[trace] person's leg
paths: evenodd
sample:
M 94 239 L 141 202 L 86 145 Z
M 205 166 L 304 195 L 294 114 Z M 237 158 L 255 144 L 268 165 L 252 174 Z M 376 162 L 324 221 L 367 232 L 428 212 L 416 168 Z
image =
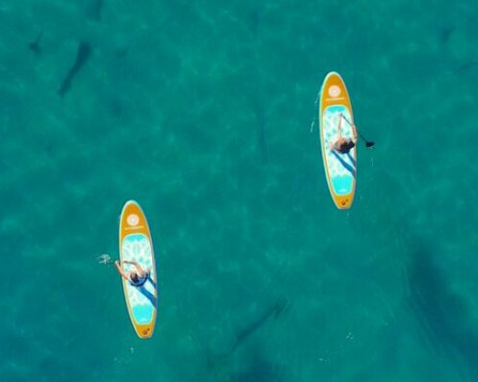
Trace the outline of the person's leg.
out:
M 148 274 L 148 279 L 155 289 L 156 289 L 157 286 L 155 281 L 151 278 L 151 273 Z
M 350 153 L 351 152 L 347 152 L 347 154 L 346 154 L 354 166 L 355 168 L 356 166 L 356 161 Z
M 342 158 L 342 156 L 335 151 L 332 151 L 332 152 L 336 158 L 341 164 L 351 175 L 355 177 L 355 168 L 353 167 Z
M 146 272 L 145 271 L 141 266 L 141 265 L 136 262 L 131 262 L 135 267 L 139 275 L 142 275 Z
M 152 305 L 156 307 L 156 297 L 151 293 L 143 286 L 139 287 L 138 286 L 138 290 L 151 302 Z

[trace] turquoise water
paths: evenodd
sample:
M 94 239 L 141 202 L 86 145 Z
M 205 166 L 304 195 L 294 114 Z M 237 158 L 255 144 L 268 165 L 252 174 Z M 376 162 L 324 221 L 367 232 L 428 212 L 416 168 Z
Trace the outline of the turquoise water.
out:
M 0 381 L 126 381 L 136 378 L 158 381 L 267 382 L 308 381 L 474 381 L 478 379 L 477 227 L 478 171 L 475 167 L 478 94 L 478 9 L 475 1 L 461 1 L 458 6 L 439 0 L 424 5 L 408 0 L 378 1 L 245 1 L 125 0 L 83 1 L 0 1 L 0 168 L 2 173 L 0 235 L 3 243 L 2 310 L 0 321 Z M 322 166 L 317 130 L 310 134 L 316 94 L 327 71 L 339 71 L 348 85 L 359 130 L 377 145 L 370 151 L 360 145 L 356 201 L 351 211 L 337 211 L 330 198 Z M 118 217 L 125 201 L 135 198 L 147 213 L 153 235 L 160 278 L 160 302 L 154 339 L 139 341 L 129 322 L 119 279 L 112 265 L 98 264 L 97 256 L 106 253 L 118 259 Z M 70 91 L 62 98 L 56 93 L 73 63 L 80 40 L 91 44 L 92 55 L 73 80 Z M 258 324 L 278 300 L 288 302 L 285 311 Z M 40 55 L 27 49 L 41 30 Z M 236 339 L 250 328 L 252 332 L 230 353 Z

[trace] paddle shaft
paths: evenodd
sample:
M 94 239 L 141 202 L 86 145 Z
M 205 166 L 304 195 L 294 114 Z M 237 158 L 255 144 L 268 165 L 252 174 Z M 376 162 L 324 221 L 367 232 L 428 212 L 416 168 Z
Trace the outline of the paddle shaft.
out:
M 370 142 L 359 132 L 355 125 L 355 129 L 360 138 L 364 140 L 367 143 L 372 143 Z M 351 127 L 354 126 L 342 113 L 341 115 L 342 117 Z

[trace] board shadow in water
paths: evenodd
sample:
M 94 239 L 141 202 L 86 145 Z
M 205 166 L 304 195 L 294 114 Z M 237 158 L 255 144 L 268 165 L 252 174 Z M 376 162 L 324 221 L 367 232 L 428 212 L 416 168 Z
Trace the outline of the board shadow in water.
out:
M 256 120 L 257 125 L 256 129 L 257 137 L 257 144 L 262 160 L 263 165 L 269 163 L 269 154 L 268 141 L 266 131 L 266 112 L 264 102 L 256 98 L 253 103 L 253 108 Z
M 236 332 L 233 340 L 229 349 L 223 353 L 218 355 L 211 354 L 208 350 L 206 353 L 206 358 L 207 368 L 214 381 L 221 382 L 240 382 L 253 381 L 270 382 L 281 381 L 276 375 L 275 370 L 270 363 L 265 360 L 257 351 L 253 352 L 253 356 L 247 355 L 248 360 L 245 364 L 246 366 L 241 367 L 239 373 L 234 367 L 236 351 L 242 348 L 242 352 L 248 353 L 248 349 L 244 347 L 250 338 L 270 321 L 278 319 L 291 304 L 286 298 L 278 298 L 275 302 L 243 327 Z
M 90 1 L 87 5 L 87 17 L 92 20 L 97 21 L 101 21 L 102 16 L 102 12 L 104 4 L 104 0 L 90 0 Z
M 69 71 L 63 80 L 61 85 L 58 91 L 58 95 L 63 98 L 70 90 L 73 81 L 76 76 L 81 70 L 89 59 L 91 55 L 91 47 L 89 43 L 81 41 L 78 46 L 76 58 L 74 62 Z
M 478 365 L 477 361 L 478 351 L 478 337 L 470 319 L 469 309 L 462 297 L 452 290 L 443 273 L 434 260 L 433 250 L 421 242 L 413 252 L 406 270 L 408 278 L 410 294 L 408 303 L 416 316 L 424 333 L 436 355 L 440 355 L 451 361 L 456 366 L 459 373 L 464 377 L 473 378 L 472 380 L 478 380 Z
M 256 349 L 249 355 L 249 359 L 246 363 L 246 366 L 237 375 L 235 379 L 236 382 L 280 382 L 285 381 L 277 365 L 270 360 L 266 359 L 263 354 Z

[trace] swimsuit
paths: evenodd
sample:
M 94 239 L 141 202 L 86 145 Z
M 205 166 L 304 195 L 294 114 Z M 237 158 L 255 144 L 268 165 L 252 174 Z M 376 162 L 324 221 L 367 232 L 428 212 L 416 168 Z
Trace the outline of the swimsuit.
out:
M 138 277 L 138 281 L 136 283 L 134 282 L 130 279 L 128 281 L 131 286 L 136 287 L 139 292 L 145 297 L 148 299 L 151 304 L 152 304 L 155 308 L 157 303 L 155 295 L 145 288 L 144 284 L 149 280 L 153 287 L 156 289 L 156 284 L 152 279 L 150 273 L 149 271 L 147 275 L 142 277 Z
M 149 278 L 149 272 L 147 275 L 142 277 L 138 277 L 138 281 L 134 282 L 131 278 L 128 280 L 130 284 L 131 285 L 135 287 L 141 287 L 146 283 Z
M 338 152 L 342 154 L 347 154 L 354 146 L 355 148 L 355 143 L 351 140 L 347 140 L 347 141 L 340 145 L 336 150 Z

